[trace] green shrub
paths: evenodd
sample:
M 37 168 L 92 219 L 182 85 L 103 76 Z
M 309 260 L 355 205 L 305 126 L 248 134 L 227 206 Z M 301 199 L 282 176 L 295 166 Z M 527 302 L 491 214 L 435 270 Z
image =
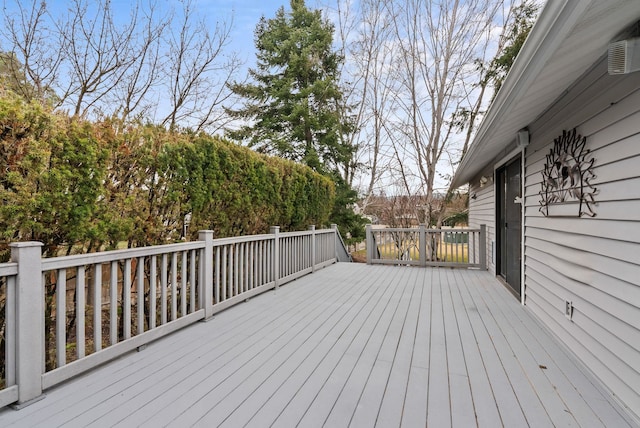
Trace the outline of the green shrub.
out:
M 282 159 L 265 156 L 215 136 L 182 132 L 170 132 L 161 127 L 143 124 L 124 124 L 114 119 L 93 123 L 48 111 L 40 105 L 26 102 L 9 94 L 0 95 L 0 261 L 8 259 L 8 242 L 34 240 L 45 243 L 45 256 L 114 248 L 124 241 L 129 246 L 143 246 L 182 239 L 184 217 L 190 212 L 189 238 L 194 239 L 199 229 L 213 229 L 217 237 L 262 233 L 266 233 L 270 225 L 280 225 L 283 231 L 305 229 L 309 224 L 323 225 L 327 223 L 335 200 L 335 189 L 332 181 L 304 166 Z

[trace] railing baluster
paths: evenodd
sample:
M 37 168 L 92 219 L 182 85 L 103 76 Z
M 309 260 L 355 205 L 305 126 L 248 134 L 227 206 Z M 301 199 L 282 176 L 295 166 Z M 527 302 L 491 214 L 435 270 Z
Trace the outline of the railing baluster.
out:
M 126 340 L 131 337 L 131 276 L 132 271 L 131 264 L 131 259 L 127 258 L 124 263 L 123 284 L 123 330 L 123 339 Z
M 247 252 L 247 289 L 250 290 L 253 288 L 253 277 L 254 271 L 253 264 L 253 260 L 254 242 L 249 242 Z
M 227 253 L 227 246 L 225 245 L 222 249 L 222 261 L 221 296 L 221 301 L 225 301 L 227 297 L 227 266 L 228 262 Z
M 183 250 L 182 254 L 182 258 L 181 281 L 181 290 L 180 294 L 181 300 L 181 317 L 184 317 L 187 313 L 187 287 L 188 267 L 187 252 Z
M 257 268 L 257 274 L 258 280 L 257 285 L 259 286 L 263 284 L 263 277 L 264 255 L 264 241 L 259 241 L 257 245 L 258 247 L 258 257 L 256 262 Z
M 93 322 L 93 333 L 94 353 L 102 349 L 102 263 L 95 263 L 93 267 L 94 280 L 93 285 L 93 299 L 94 305 L 93 309 L 94 313 Z
M 248 288 L 247 287 L 247 243 L 242 243 L 241 246 L 241 252 L 242 256 L 241 261 L 241 288 L 242 292 L 246 292 Z
M 267 265 L 267 241 L 260 241 L 260 251 L 259 268 L 260 280 L 259 285 L 262 285 L 268 282 L 267 273 L 265 269 Z
M 236 243 L 234 250 L 234 268 L 235 272 L 234 275 L 235 281 L 236 295 L 242 294 L 243 290 L 242 289 L 242 243 Z
M 301 269 L 306 269 L 308 266 L 308 236 L 303 236 L 300 241 L 300 250 L 301 256 L 300 265 Z
M 250 254 L 251 248 L 251 243 L 247 242 L 244 246 L 244 257 L 245 277 L 244 275 L 245 281 L 245 291 L 249 291 L 251 288 L 251 267 L 250 260 L 251 252 Z
M 15 276 L 10 276 L 6 278 L 5 305 L 5 376 L 6 386 L 12 386 L 16 384 L 16 310 L 16 280 Z
M 279 268 L 279 272 L 281 276 L 285 276 L 289 274 L 292 270 L 291 247 L 293 240 L 290 238 L 286 238 L 280 241 L 282 243 L 281 248 L 281 255 L 280 259 L 284 261 L 284 270 L 280 271 L 280 266 Z
M 272 252 L 274 241 L 270 240 L 264 243 L 266 247 L 265 268 L 266 278 L 265 282 L 272 282 L 273 280 L 272 271 L 273 273 L 273 263 Z
M 168 272 L 167 274 L 168 264 L 167 253 L 162 254 L 161 261 L 161 291 L 160 296 L 161 300 L 160 304 L 161 308 L 161 325 L 167 324 L 167 285 L 168 279 L 167 280 Z
M 231 245 L 231 257 L 232 263 L 229 264 L 234 273 L 231 275 L 232 281 L 232 295 L 235 296 L 239 294 L 238 283 L 238 259 L 237 250 L 238 248 L 237 244 Z
M 221 248 L 216 246 L 215 253 L 215 281 L 214 285 L 215 299 L 215 303 L 220 303 L 221 293 L 220 286 L 221 288 Z
M 177 319 L 177 284 L 178 280 L 177 276 L 178 268 L 178 263 L 177 252 L 172 252 L 171 271 L 171 319 L 172 321 Z
M 110 341 L 111 345 L 118 343 L 117 318 L 118 308 L 117 290 L 118 282 L 118 261 L 113 261 L 110 265 Z
M 310 248 L 309 259 L 312 271 L 313 272 L 315 272 L 315 263 L 316 247 L 315 249 L 316 244 L 316 240 L 317 238 L 315 230 L 315 225 L 311 225 L 310 224 L 309 229 L 311 233 L 310 237 L 310 241 L 309 248 Z
M 137 288 L 136 292 L 137 322 L 137 333 L 138 335 L 144 332 L 144 288 L 145 279 L 144 275 L 145 271 L 145 258 L 140 256 L 137 260 Z
M 278 265 L 278 271 L 282 277 L 287 275 L 289 271 L 291 263 L 289 256 L 290 242 L 290 238 L 280 239 L 279 245 L 280 243 L 280 257 L 275 261 Z
M 281 275 L 284 276 L 288 275 L 290 268 L 291 261 L 289 257 L 290 239 L 285 237 L 285 238 L 281 240 L 280 253 L 280 258 L 275 262 L 279 265 L 278 269 Z
M 151 256 L 150 265 L 149 290 L 149 330 L 156 328 L 157 312 L 157 257 L 155 256 Z
M 76 284 L 76 344 L 77 358 L 80 359 L 85 357 L 85 342 L 86 344 L 85 334 L 85 267 L 80 265 L 77 269 Z
M 56 357 L 57 367 L 63 367 L 66 363 L 66 269 L 59 269 L 57 273 L 56 288 Z
M 264 248 L 262 264 L 263 274 L 263 284 L 271 282 L 270 267 L 270 252 L 272 241 L 268 240 L 263 243 Z
M 472 247 L 475 241 L 475 234 L 472 232 L 468 232 L 467 241 L 467 261 L 470 265 L 475 263 L 475 257 L 471 255 L 473 255 L 474 251 Z M 463 257 L 464 259 L 464 254 Z
M 486 253 L 487 247 L 486 248 L 487 242 L 486 225 L 484 223 L 480 226 L 479 239 L 478 237 L 479 245 L 479 257 L 480 269 L 485 270 L 487 269 L 487 257 Z
M 263 241 L 262 244 L 263 248 L 262 249 L 261 266 L 262 280 L 261 284 L 267 284 L 270 280 L 268 269 L 268 262 L 269 258 L 268 251 L 271 241 Z
M 189 313 L 193 313 L 197 310 L 196 305 L 196 294 L 197 290 L 196 277 L 196 250 L 191 250 L 190 253 L 190 288 L 189 286 L 190 291 L 189 298 L 190 296 L 189 303 Z
M 260 270 L 259 266 L 260 262 L 260 254 L 261 242 L 257 240 L 253 245 L 253 254 L 252 258 L 253 258 L 252 264 L 253 276 L 253 287 L 257 287 L 257 286 L 261 285 L 260 278 Z
M 244 253 L 244 249 L 245 243 L 239 243 L 238 246 L 238 289 L 240 294 L 245 293 L 245 277 L 244 279 L 245 274 Z
M 242 243 L 238 243 L 236 246 L 236 256 L 235 254 L 236 261 L 235 270 L 236 268 L 237 290 L 237 294 L 243 294 L 243 273 L 242 256 L 243 258 L 242 249 Z
M 476 263 L 480 263 L 480 242 L 479 237 L 480 239 L 480 233 L 474 233 L 473 236 L 473 262 Z
M 269 240 L 266 244 L 266 256 L 265 261 L 266 265 L 265 268 L 267 276 L 266 282 L 272 282 L 273 280 L 273 275 L 272 277 L 273 269 L 273 263 L 272 250 L 274 245 L 274 241 L 273 240 Z
M 258 241 L 254 244 L 255 246 L 254 261 L 254 287 L 261 285 L 260 272 L 260 262 L 261 258 L 260 253 L 261 243 L 262 242 Z

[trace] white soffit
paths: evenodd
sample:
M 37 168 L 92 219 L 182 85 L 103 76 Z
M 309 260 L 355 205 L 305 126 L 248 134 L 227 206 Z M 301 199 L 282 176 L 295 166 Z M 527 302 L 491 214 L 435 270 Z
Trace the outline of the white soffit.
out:
M 458 187 L 470 181 L 495 159 L 498 154 L 514 141 L 517 131 L 529 125 L 560 97 L 562 93 L 607 52 L 608 44 L 631 25 L 640 19 L 640 0 L 548 0 L 501 89 L 488 111 L 467 153 L 457 171 L 453 181 L 453 186 Z

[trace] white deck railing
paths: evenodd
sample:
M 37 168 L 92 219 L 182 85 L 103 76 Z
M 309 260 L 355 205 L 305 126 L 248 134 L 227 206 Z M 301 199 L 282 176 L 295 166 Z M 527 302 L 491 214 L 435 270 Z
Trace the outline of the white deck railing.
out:
M 366 232 L 367 264 L 387 264 L 429 266 L 474 267 L 486 270 L 486 230 L 484 224 L 478 229 L 428 229 L 423 225 L 413 228 L 374 228 L 368 224 Z
M 0 407 L 13 403 L 19 408 L 41 398 L 43 390 L 147 343 L 256 295 L 336 262 L 336 245 L 341 244 L 336 228 L 317 230 L 312 226 L 308 231 L 280 233 L 278 227 L 273 227 L 270 234 L 214 239 L 211 231 L 200 232 L 198 241 L 166 245 L 42 259 L 40 242 L 11 243 L 11 263 L 0 264 L 0 296 L 4 297 L 4 323 L 0 323 L 5 344 L 1 360 L 4 364 L 4 379 L 0 379 Z

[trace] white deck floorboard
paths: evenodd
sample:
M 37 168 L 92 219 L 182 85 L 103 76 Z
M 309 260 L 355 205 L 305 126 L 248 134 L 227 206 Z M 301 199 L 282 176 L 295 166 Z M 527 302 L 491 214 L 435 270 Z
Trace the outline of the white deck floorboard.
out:
M 633 422 L 581 365 L 490 273 L 482 271 L 337 264 L 257 297 L 153 343 L 140 352 L 134 352 L 46 392 L 47 398 L 19 411 L 0 409 L 0 427 L 164 426 L 291 427 L 352 427 L 586 426 L 633 426 Z

